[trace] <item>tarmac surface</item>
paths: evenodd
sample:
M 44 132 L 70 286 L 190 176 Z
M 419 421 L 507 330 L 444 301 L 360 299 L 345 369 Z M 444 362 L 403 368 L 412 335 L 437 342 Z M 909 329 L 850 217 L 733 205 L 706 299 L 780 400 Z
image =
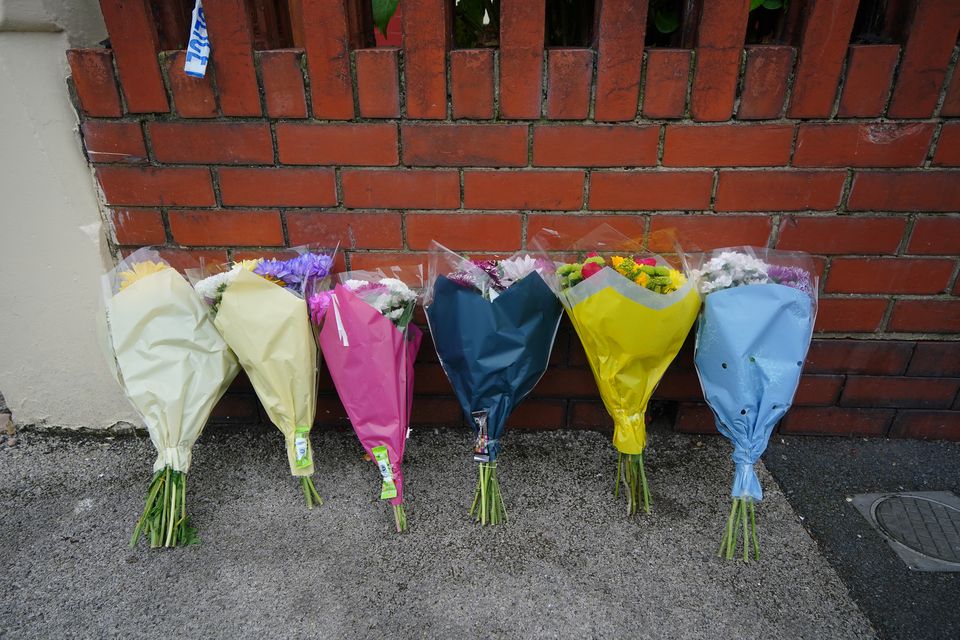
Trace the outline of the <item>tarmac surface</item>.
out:
M 155 454 L 148 438 L 20 433 L 15 447 L 0 446 L 0 584 L 4 585 L 0 638 L 302 638 L 594 637 L 671 638 L 872 638 L 876 633 L 762 464 L 758 467 L 766 498 L 758 510 L 761 562 L 726 561 L 715 557 L 728 510 L 732 468 L 727 440 L 652 430 L 646 466 L 654 502 L 652 514 L 628 519 L 623 500 L 610 493 L 617 460 L 607 435 L 594 432 L 513 432 L 507 434 L 498 472 L 510 520 L 507 524 L 485 530 L 466 516 L 477 478 L 466 430 L 413 430 L 404 467 L 409 532 L 396 535 L 388 506 L 378 500 L 379 476 L 350 431 L 316 430 L 313 439 L 318 470 L 315 481 L 326 503 L 310 513 L 288 469 L 280 434 L 273 429 L 208 429 L 195 448 L 188 490 L 188 508 L 204 542 L 176 550 L 128 549 L 127 543 L 145 496 Z
M 775 435 L 765 455 L 766 465 L 780 483 L 788 499 L 828 559 L 848 586 L 851 594 L 876 627 L 881 638 L 918 640 L 960 638 L 960 573 L 912 571 L 847 499 L 857 494 L 908 491 L 950 491 L 960 496 L 960 443 L 850 438 L 789 437 Z

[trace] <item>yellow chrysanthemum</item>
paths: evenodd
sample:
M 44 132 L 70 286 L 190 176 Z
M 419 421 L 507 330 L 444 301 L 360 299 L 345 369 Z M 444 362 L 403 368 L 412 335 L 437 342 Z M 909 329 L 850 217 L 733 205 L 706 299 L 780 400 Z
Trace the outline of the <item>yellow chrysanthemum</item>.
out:
M 649 276 L 645 273 L 640 273 L 634 280 L 635 283 L 641 286 L 646 287 L 649 282 Z
M 138 280 L 150 275 L 171 268 L 163 263 L 157 263 L 150 261 L 144 261 L 133 265 L 131 270 L 126 271 L 119 273 L 121 291 Z
M 611 262 L 614 268 L 619 271 L 620 267 L 626 258 L 619 256 L 614 256 L 611 258 Z
M 673 291 L 678 289 L 682 287 L 686 282 L 686 278 L 679 270 L 671 269 L 669 272 L 669 276 L 671 281 L 670 290 Z
M 239 265 L 241 269 L 249 271 L 253 271 L 261 262 L 262 258 L 255 259 L 243 260 L 234 263 L 234 267 L 235 266 Z

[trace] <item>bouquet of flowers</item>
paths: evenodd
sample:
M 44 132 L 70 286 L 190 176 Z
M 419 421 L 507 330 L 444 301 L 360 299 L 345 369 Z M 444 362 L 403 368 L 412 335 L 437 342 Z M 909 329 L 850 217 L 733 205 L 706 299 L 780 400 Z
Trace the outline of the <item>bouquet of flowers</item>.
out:
M 751 540 L 755 557 L 759 559 L 755 506 L 762 498 L 762 490 L 753 466 L 766 448 L 773 428 L 791 406 L 812 335 L 817 305 L 818 282 L 812 262 L 807 254 L 744 247 L 714 251 L 693 276 L 705 298 L 696 338 L 695 363 L 705 398 L 713 412 L 718 430 L 732 442 L 735 473 L 731 495 L 733 503 L 723 534 L 718 555 L 733 559 L 742 533 L 744 561 L 750 557 Z
M 619 453 L 615 494 L 623 483 L 627 496 L 627 514 L 634 515 L 642 507 L 649 513 L 650 498 L 643 458 L 646 441 L 645 415 L 648 403 L 659 381 L 679 350 L 695 320 L 700 306 L 700 297 L 684 273 L 660 256 L 642 252 L 642 244 L 631 240 L 608 225 L 603 225 L 589 235 L 571 244 L 576 249 L 591 249 L 581 260 L 560 265 L 557 269 L 556 291 L 581 341 L 607 411 L 614 420 L 613 442 Z M 534 242 L 542 247 L 560 236 L 546 229 Z
M 145 533 L 152 547 L 170 547 L 199 541 L 186 513 L 186 476 L 190 466 L 192 448 L 215 405 L 239 371 L 236 359 L 214 326 L 204 305 L 184 278 L 161 259 L 154 249 L 139 249 L 102 278 L 109 358 L 125 394 L 143 419 L 158 454 L 143 513 L 139 519 L 130 542 L 132 548 Z
M 393 507 L 396 530 L 400 533 L 408 527 L 403 502 L 403 476 L 401 467 L 410 418 L 414 377 L 414 363 L 422 338 L 421 330 L 411 323 L 419 294 L 404 282 L 404 270 L 394 266 L 391 278 L 381 272 L 352 272 L 339 275 L 341 281 L 334 290 L 316 293 L 308 298 L 311 319 L 319 328 L 317 339 L 338 393 L 362 446 L 379 467 L 382 480 L 380 498 L 388 500 Z M 417 284 L 422 287 L 422 266 L 417 265 Z
M 305 297 L 311 291 L 328 288 L 334 253 L 306 252 L 287 260 L 263 259 L 239 262 L 195 283 L 195 288 L 209 304 L 214 324 L 238 358 L 270 419 L 284 435 L 291 474 L 299 478 L 308 509 L 323 503 L 311 479 L 314 466 L 309 434 L 315 418 L 318 358 Z
M 483 525 L 500 523 L 507 518 L 496 473 L 501 440 L 506 421 L 513 409 L 529 394 L 546 370 L 562 311 L 545 279 L 555 278 L 553 262 L 532 252 L 521 252 L 503 260 L 470 261 L 435 243 L 431 251 L 430 275 L 424 302 L 429 326 L 439 358 L 476 437 L 473 453 L 474 460 L 479 463 L 479 478 L 470 514 Z

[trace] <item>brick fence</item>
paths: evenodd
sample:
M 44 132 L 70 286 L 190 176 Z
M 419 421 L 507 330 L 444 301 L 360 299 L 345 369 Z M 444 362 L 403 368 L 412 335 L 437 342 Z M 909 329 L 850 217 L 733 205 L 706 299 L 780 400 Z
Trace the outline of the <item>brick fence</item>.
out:
M 960 1 L 918 0 L 902 44 L 850 45 L 858 0 L 807 0 L 797 43 L 744 46 L 748 0 L 703 3 L 694 49 L 644 48 L 645 0 L 598 0 L 595 45 L 588 48 L 544 48 L 544 0 L 502 0 L 499 49 L 453 49 L 448 34 L 450 3 L 440 0 L 403 0 L 404 48 L 357 48 L 349 1 L 303 0 L 289 3 L 295 48 L 258 51 L 242 0 L 204 0 L 214 54 L 206 80 L 182 74 L 184 51 L 162 51 L 147 0 L 101 0 L 112 48 L 68 52 L 85 149 L 99 182 L 117 248 L 162 244 L 174 265 L 198 256 L 220 261 L 305 243 L 342 244 L 346 267 L 369 268 L 423 253 L 431 239 L 476 255 L 517 251 L 544 226 L 576 234 L 604 221 L 634 236 L 672 227 L 702 249 L 746 243 L 814 253 L 821 273 L 821 304 L 815 337 L 794 408 L 779 428 L 782 432 L 960 438 L 960 168 L 960 78 L 956 66 Z M 513 425 L 532 428 L 591 427 L 608 423 L 576 336 L 563 327 L 546 377 L 512 418 Z M 713 420 L 702 402 L 688 343 L 665 377 L 654 398 L 678 404 L 677 428 L 711 433 Z M 428 341 L 417 365 L 415 424 L 460 424 L 458 407 Z M 239 381 L 217 410 L 218 419 L 255 421 L 261 413 L 246 381 Z M 324 374 L 317 418 L 323 424 L 345 420 L 329 379 Z

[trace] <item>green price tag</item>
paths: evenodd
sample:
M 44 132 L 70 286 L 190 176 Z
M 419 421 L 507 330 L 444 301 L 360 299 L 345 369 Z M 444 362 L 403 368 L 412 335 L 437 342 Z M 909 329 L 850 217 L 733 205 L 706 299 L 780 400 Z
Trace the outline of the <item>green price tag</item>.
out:
M 379 468 L 383 481 L 380 497 L 381 500 L 396 498 L 398 492 L 394 481 L 393 472 L 389 460 L 389 455 L 386 446 L 382 446 L 373 447 L 372 451 L 375 460 Z

